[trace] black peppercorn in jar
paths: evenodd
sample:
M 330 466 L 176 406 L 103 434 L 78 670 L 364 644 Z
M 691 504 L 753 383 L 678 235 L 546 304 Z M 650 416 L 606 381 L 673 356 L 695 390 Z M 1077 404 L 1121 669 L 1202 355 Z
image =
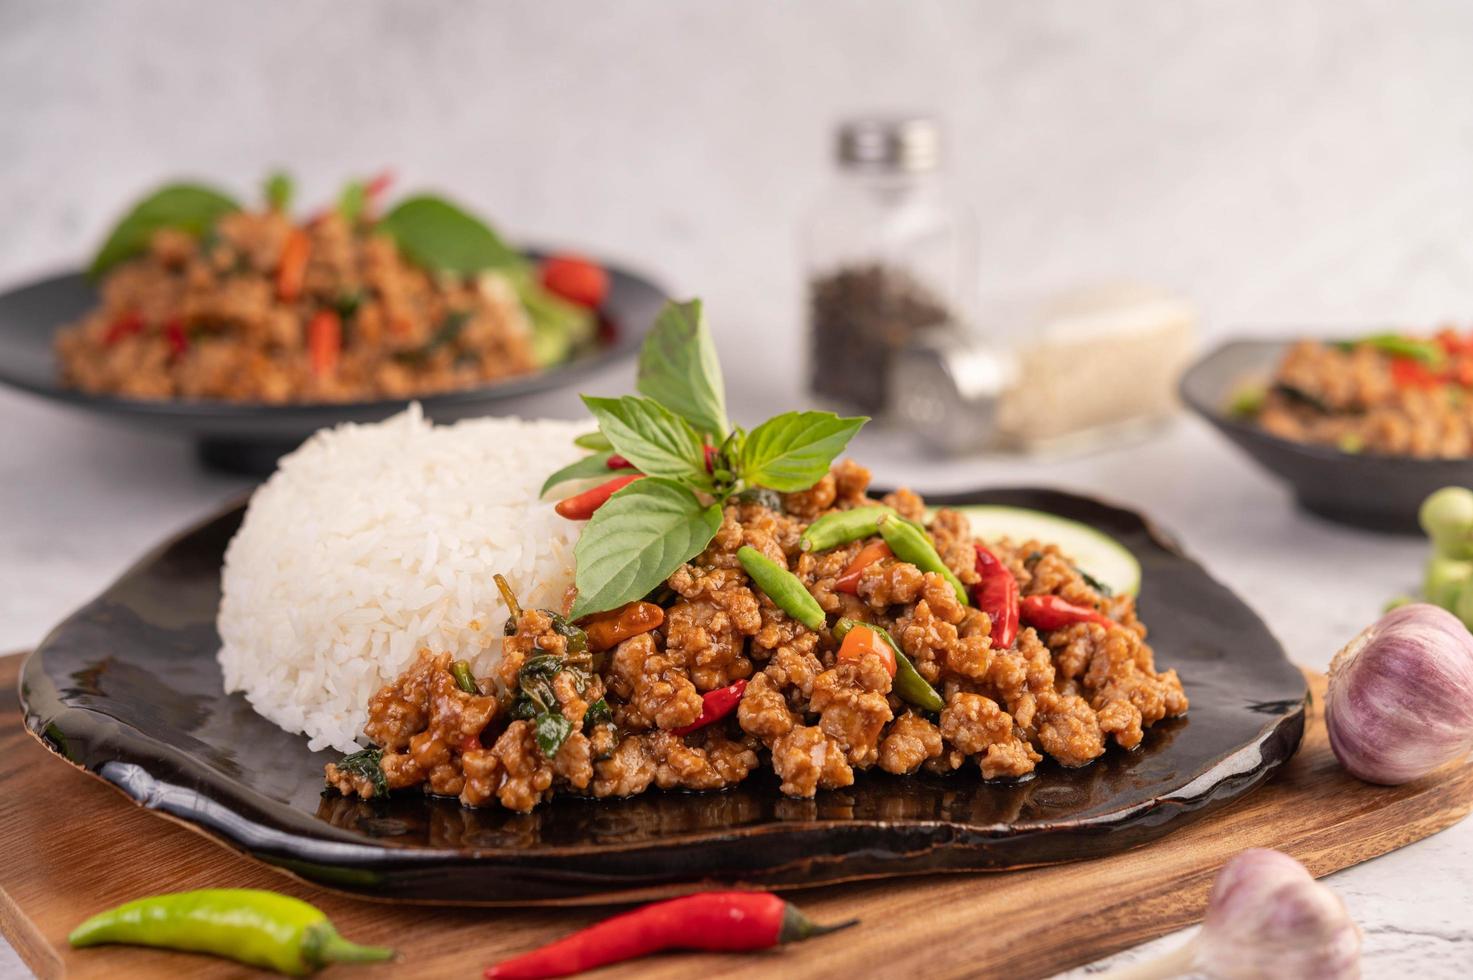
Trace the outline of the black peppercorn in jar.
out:
M 856 119 L 841 125 L 836 138 L 840 180 L 809 222 L 806 245 L 808 265 L 808 376 L 810 393 L 837 407 L 883 416 L 890 406 L 889 374 L 894 355 L 920 337 L 968 320 L 975 265 L 975 228 L 968 210 L 946 199 L 938 182 L 939 133 L 932 120 L 914 117 Z

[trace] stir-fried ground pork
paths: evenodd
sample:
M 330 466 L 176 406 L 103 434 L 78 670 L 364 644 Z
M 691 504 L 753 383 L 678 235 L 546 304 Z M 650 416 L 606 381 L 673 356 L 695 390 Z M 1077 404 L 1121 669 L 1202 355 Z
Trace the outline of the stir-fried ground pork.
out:
M 380 748 L 388 790 L 417 784 L 475 806 L 492 803 L 525 812 L 558 792 L 598 797 L 625 797 L 650 789 L 718 790 L 739 783 L 761 766 L 770 766 L 787 795 L 802 797 L 852 784 L 862 770 L 949 772 L 973 765 L 988 780 L 1025 776 L 1047 756 L 1066 766 L 1085 766 L 1114 744 L 1133 749 L 1151 724 L 1187 711 L 1187 699 L 1174 671 L 1157 672 L 1131 597 L 1100 595 L 1054 545 L 1037 541 L 989 543 L 1027 596 L 1052 595 L 1108 616 L 1110 626 L 1087 621 L 1043 633 L 1025 626 L 1007 648 L 995 648 L 988 614 L 962 603 L 946 579 L 890 557 L 866 568 L 853 595 L 835 588 L 863 541 L 815 554 L 801 551 L 800 536 L 809 522 L 831 511 L 867 504 L 868 471 L 846 461 L 810 490 L 786 496 L 779 511 L 751 502 L 731 503 L 709 548 L 668 578 L 663 622 L 604 651 L 583 649 L 575 630 L 547 611 L 527 610 L 509 624 L 504 659 L 474 694 L 456 687 L 449 655 L 424 652 L 415 666 L 373 698 L 365 735 Z M 886 661 L 872 649 L 840 663 L 834 638 L 793 621 L 748 579 L 734 554 L 747 544 L 793 571 L 828 614 L 885 627 L 944 700 L 945 708 L 931 716 L 898 696 Z M 965 583 L 976 582 L 974 542 L 964 515 L 942 510 L 928 525 L 939 554 Z M 525 693 L 529 673 L 546 679 L 538 704 L 567 721 L 565 736 L 553 752 L 539 742 L 546 717 L 531 718 Z M 728 716 L 702 727 L 703 695 L 745 680 L 741 702 Z M 329 765 L 327 780 L 344 793 L 372 796 L 375 783 Z M 921 498 L 903 490 L 886 501 L 913 519 L 925 515 Z
M 59 332 L 56 345 L 63 381 L 86 392 L 144 398 L 194 398 L 276 403 L 401 397 L 463 387 L 536 370 L 529 321 L 511 283 L 498 275 L 469 279 L 437 277 L 405 261 L 390 238 L 347 222 L 335 212 L 299 228 L 281 213 L 269 212 L 225 214 L 212 234 L 200 239 L 176 230 L 157 231 L 146 254 L 110 270 L 101 285 L 101 304 L 76 324 Z M 323 311 L 338 316 L 337 356 L 315 364 L 309 325 Z M 300 287 L 283 292 L 279 281 L 292 236 L 305 236 L 306 252 Z
M 1261 406 L 1256 409 L 1256 422 L 1268 432 L 1294 441 L 1332 445 L 1345 451 L 1432 458 L 1457 458 L 1473 454 L 1473 350 L 1448 331 L 1438 338 L 1447 347 L 1445 363 L 1428 365 L 1412 358 L 1398 357 L 1367 343 L 1348 347 L 1311 341 L 1297 342 L 1285 353 Z

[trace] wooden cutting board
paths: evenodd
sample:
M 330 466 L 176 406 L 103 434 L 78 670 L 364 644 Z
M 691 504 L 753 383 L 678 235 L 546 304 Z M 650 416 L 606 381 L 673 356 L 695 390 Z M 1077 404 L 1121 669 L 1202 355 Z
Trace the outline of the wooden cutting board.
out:
M 1374 787 L 1347 777 L 1335 764 L 1318 710 L 1312 708 L 1303 747 L 1277 778 L 1238 804 L 1136 851 L 1089 862 L 1001 873 L 962 874 L 882 880 L 801 891 L 789 895 L 819 922 L 861 917 L 861 927 L 785 949 L 749 955 L 672 954 L 604 971 L 599 977 L 713 978 L 781 975 L 785 977 L 1044 977 L 1199 921 L 1212 879 L 1225 860 L 1246 847 L 1272 847 L 1288 852 L 1320 876 L 1394 850 L 1452 825 L 1473 809 L 1473 758 L 1417 784 L 1395 788 Z M 287 892 L 322 906 L 348 938 L 396 947 L 402 959 L 390 967 L 333 967 L 325 977 L 479 977 L 482 968 L 509 953 L 522 951 L 609 914 L 609 909 L 476 910 L 372 903 L 308 885 L 137 806 L 103 783 L 58 759 L 23 729 L 15 689 L 19 656 L 0 660 L 0 930 L 41 977 L 139 978 L 178 975 L 212 979 L 261 975 L 223 960 L 121 946 L 72 951 L 64 940 L 71 927 L 94 912 L 143 895 L 205 887 L 260 887 Z M 1310 677 L 1316 705 L 1322 699 L 1323 677 Z

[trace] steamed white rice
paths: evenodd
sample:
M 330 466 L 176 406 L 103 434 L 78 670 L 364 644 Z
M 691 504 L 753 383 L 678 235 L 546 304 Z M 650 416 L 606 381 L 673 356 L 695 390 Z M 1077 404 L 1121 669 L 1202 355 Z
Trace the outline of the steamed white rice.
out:
M 591 423 L 490 418 L 432 427 L 416 406 L 382 423 L 325 429 L 283 460 L 277 472 L 252 497 L 242 526 L 226 550 L 218 628 L 224 645 L 218 654 L 228 692 L 242 691 L 256 711 L 288 731 L 307 734 L 312 749 L 354 750 L 372 693 L 401 673 L 424 647 L 470 661 L 477 676 L 487 672 L 499 656 L 506 610 L 491 576 L 501 572 L 527 607 L 560 608 L 573 578 L 573 547 L 582 525 L 558 517 L 536 494 L 547 474 L 581 455 L 571 440 Z

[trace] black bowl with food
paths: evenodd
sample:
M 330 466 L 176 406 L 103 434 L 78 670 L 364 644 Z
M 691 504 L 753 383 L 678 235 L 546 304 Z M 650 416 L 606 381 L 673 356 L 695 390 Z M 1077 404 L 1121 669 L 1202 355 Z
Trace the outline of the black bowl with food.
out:
M 1473 484 L 1473 415 L 1464 405 L 1464 387 L 1454 374 L 1464 362 L 1461 353 L 1439 360 L 1420 339 L 1384 334 L 1348 343 L 1239 340 L 1225 343 L 1199 359 L 1183 376 L 1179 390 L 1185 403 L 1266 469 L 1288 484 L 1300 507 L 1333 521 L 1373 531 L 1417 533 L 1417 510 L 1427 495 L 1444 486 Z
M 206 463 L 245 472 L 268 472 L 279 456 L 325 425 L 382 420 L 416 399 L 437 422 L 524 410 L 528 396 L 565 387 L 633 354 L 667 295 L 648 277 L 601 261 L 506 244 L 486 223 L 439 196 L 418 194 L 381 209 L 384 180 L 350 183 L 336 204 L 298 218 L 290 214 L 290 182 L 279 176 L 268 181 L 264 206 L 244 208 L 223 192 L 192 184 L 172 184 L 148 196 L 120 221 L 86 270 L 43 279 L 0 294 L 0 382 L 122 423 L 196 438 Z

